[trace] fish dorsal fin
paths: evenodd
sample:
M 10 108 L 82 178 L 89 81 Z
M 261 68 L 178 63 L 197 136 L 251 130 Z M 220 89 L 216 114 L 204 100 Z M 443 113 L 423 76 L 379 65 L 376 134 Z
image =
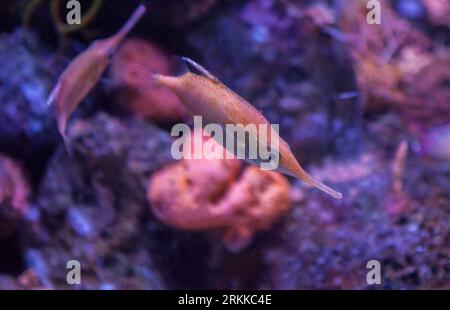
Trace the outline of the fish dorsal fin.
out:
M 205 68 L 189 58 L 185 57 L 181 58 L 187 67 L 190 72 L 204 77 L 214 82 L 221 82 L 207 70 Z

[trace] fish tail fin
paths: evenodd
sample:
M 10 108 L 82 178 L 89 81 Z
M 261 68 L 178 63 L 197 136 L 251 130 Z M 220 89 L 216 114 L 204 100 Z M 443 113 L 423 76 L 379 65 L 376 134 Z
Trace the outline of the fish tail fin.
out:
M 117 42 L 121 42 L 134 27 L 139 21 L 145 13 L 146 13 L 147 9 L 146 5 L 142 4 L 138 6 L 138 7 L 133 13 L 131 17 L 128 20 L 116 34 L 115 37 L 117 38 Z
M 339 192 L 334 190 L 326 185 L 315 179 L 311 176 L 305 171 L 301 168 L 298 171 L 295 176 L 300 179 L 309 184 L 315 187 L 328 194 L 334 198 L 339 199 L 343 198 L 343 194 Z

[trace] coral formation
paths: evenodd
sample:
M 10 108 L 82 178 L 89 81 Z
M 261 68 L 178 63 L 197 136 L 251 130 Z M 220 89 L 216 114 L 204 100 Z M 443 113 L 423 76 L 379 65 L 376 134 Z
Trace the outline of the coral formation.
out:
M 197 230 L 206 229 L 221 229 L 224 233 L 224 242 L 230 250 L 237 251 L 242 250 L 250 241 L 254 233 L 259 230 L 267 229 L 290 207 L 289 184 L 285 178 L 278 173 L 261 170 L 255 167 L 247 167 L 238 179 L 238 175 L 241 164 L 237 159 L 205 159 L 184 159 L 179 162 L 172 164 L 158 171 L 153 175 L 149 184 L 148 199 L 155 215 L 166 224 L 183 229 Z M 195 131 L 189 139 L 196 141 L 195 136 L 199 134 L 202 144 L 212 138 L 203 136 L 202 131 Z M 216 143 L 216 147 L 226 152 L 220 145 Z
M 176 95 L 166 88 L 153 85 L 151 79 L 151 75 L 156 73 L 167 74 L 171 74 L 173 65 L 169 57 L 166 53 L 156 46 L 147 41 L 140 39 L 130 39 L 125 41 L 114 56 L 112 60 L 110 72 L 111 83 L 117 102 L 127 110 L 131 111 L 138 117 L 156 121 L 162 123 L 166 123 L 181 120 L 186 112 Z

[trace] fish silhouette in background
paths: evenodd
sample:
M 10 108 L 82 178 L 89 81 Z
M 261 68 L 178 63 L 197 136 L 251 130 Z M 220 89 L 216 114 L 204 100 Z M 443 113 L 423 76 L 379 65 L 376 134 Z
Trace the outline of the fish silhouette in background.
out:
M 58 80 L 48 99 L 47 104 L 54 104 L 58 129 L 63 138 L 67 149 L 69 150 L 66 134 L 67 123 L 71 115 L 80 103 L 94 87 L 98 82 L 101 76 L 109 65 L 111 56 L 113 55 L 119 45 L 144 14 L 147 10 L 144 5 L 140 5 L 134 12 L 123 27 L 115 34 L 109 38 L 97 40 L 91 44 L 88 48 L 76 57 L 68 66 L 61 75 Z

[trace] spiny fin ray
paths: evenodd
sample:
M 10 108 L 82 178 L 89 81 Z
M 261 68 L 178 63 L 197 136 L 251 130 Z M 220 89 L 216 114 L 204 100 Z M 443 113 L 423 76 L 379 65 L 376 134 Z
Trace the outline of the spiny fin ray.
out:
M 194 61 L 187 57 L 183 57 L 180 59 L 182 59 L 188 68 L 190 72 L 203 76 L 217 83 L 220 82 L 220 81 L 207 70 L 205 68 Z

